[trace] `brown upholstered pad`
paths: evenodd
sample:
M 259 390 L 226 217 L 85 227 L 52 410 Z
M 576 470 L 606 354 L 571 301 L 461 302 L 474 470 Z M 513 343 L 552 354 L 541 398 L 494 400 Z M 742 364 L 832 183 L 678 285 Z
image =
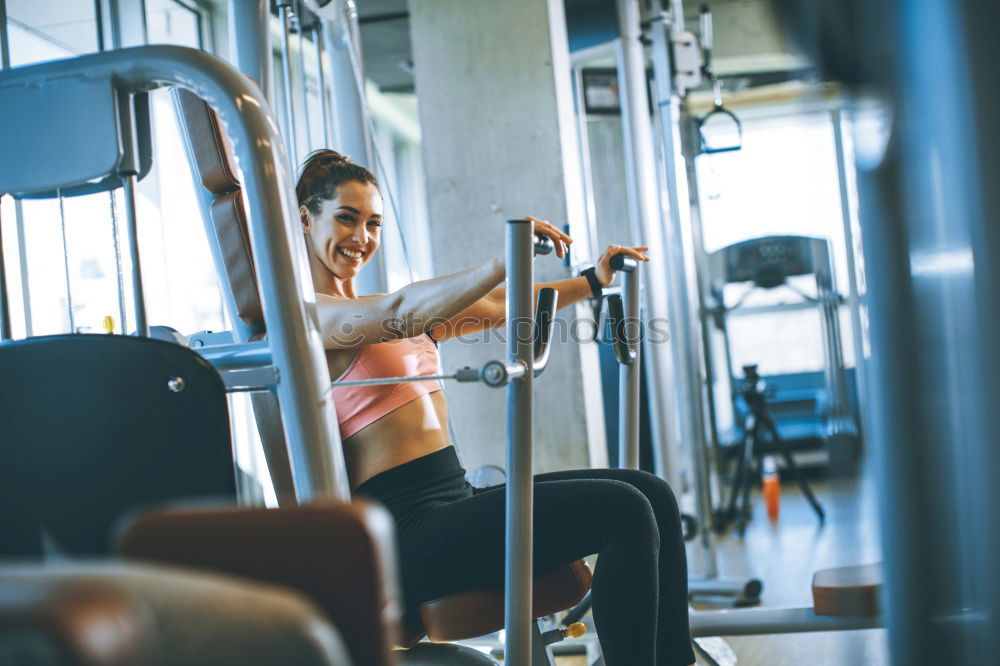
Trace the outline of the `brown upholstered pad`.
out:
M 504 627 L 504 590 L 469 591 L 427 602 L 421 605 L 421 617 L 428 636 L 436 642 L 467 639 L 496 632 Z M 579 603 L 590 588 L 593 576 L 586 564 L 581 560 L 557 569 L 535 579 L 533 591 L 532 615 L 536 618 L 568 609 Z
M 218 196 L 211 204 L 211 216 L 216 235 L 240 318 L 249 325 L 263 327 L 264 322 L 263 311 L 258 289 L 258 284 L 253 259 L 247 220 L 241 190 Z
M 155 639 L 153 630 L 139 601 L 116 584 L 82 577 L 69 578 L 42 576 L 20 576 L 24 569 L 0 566 L 0 662 L 13 664 L 34 663 L 39 654 L 50 655 L 51 662 L 73 666 L 123 666 L 137 663 L 150 656 Z
M 868 615 L 873 616 L 879 614 L 879 596 L 883 578 L 881 563 L 820 570 L 814 574 L 812 586 L 815 614 L 820 615 Z
M 26 586 L 61 597 L 66 589 L 72 604 L 79 603 L 77 590 L 101 588 L 134 601 L 132 617 L 140 622 L 144 648 L 141 655 L 129 654 L 127 659 L 112 661 L 109 653 L 127 637 L 119 615 L 109 614 L 108 596 L 104 595 L 100 612 L 107 620 L 85 638 L 98 644 L 102 655 L 82 661 L 58 660 L 6 660 L 10 644 L 0 628 L 0 664 L 59 664 L 65 666 L 117 664 L 135 666 L 339 666 L 348 662 L 347 647 L 336 629 L 306 597 L 292 590 L 230 577 L 173 568 L 113 562 L 75 561 L 55 564 L 12 564 L 0 566 L 0 595 L 9 609 L 11 591 Z M 0 612 L 0 626 L 10 626 L 4 612 Z M 24 638 L 23 632 L 12 638 Z
M 303 594 L 319 606 L 342 633 L 355 664 L 386 666 L 391 663 L 391 648 L 394 644 L 402 607 L 396 595 L 393 525 L 389 514 L 377 505 L 357 501 L 276 509 L 226 509 L 152 512 L 139 517 L 126 531 L 119 542 L 119 552 L 127 558 L 170 563 L 221 571 L 289 587 Z
M 232 148 L 216 114 L 207 103 L 190 91 L 179 89 L 175 89 L 179 105 L 181 120 L 194 147 L 197 173 L 206 189 L 213 194 L 220 194 L 234 191 L 240 187 L 237 168 Z

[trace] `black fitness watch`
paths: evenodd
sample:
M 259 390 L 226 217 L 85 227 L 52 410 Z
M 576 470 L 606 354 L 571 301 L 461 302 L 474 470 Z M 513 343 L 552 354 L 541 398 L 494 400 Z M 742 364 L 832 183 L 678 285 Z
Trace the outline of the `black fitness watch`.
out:
M 581 271 L 580 276 L 585 277 L 587 280 L 592 292 L 592 297 L 599 300 L 603 294 L 603 286 L 596 276 L 596 267 L 592 266 Z

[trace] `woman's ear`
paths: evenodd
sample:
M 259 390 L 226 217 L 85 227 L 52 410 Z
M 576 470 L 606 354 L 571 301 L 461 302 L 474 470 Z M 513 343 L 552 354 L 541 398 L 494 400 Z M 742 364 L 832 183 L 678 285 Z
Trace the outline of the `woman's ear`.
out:
M 304 234 L 308 234 L 311 233 L 311 216 L 308 210 L 305 205 L 300 205 L 299 208 L 300 218 Z

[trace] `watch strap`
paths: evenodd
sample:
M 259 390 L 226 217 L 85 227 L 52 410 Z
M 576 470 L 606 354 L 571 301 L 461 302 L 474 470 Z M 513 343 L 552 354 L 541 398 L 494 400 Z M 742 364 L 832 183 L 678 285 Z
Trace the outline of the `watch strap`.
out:
M 592 297 L 598 299 L 602 297 L 603 293 L 603 286 L 596 276 L 596 268 L 592 266 L 581 271 L 580 275 L 586 278 L 591 289 Z

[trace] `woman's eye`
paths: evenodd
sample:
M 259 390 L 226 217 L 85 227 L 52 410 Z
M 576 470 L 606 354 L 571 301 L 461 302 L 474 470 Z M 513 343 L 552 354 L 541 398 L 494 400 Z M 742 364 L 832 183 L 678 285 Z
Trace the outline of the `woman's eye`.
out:
M 370 220 L 368 224 L 372 226 L 379 227 L 383 226 L 381 222 L 376 220 Z
M 337 220 L 343 223 L 353 223 L 354 221 L 353 216 L 345 214 L 337 216 Z

